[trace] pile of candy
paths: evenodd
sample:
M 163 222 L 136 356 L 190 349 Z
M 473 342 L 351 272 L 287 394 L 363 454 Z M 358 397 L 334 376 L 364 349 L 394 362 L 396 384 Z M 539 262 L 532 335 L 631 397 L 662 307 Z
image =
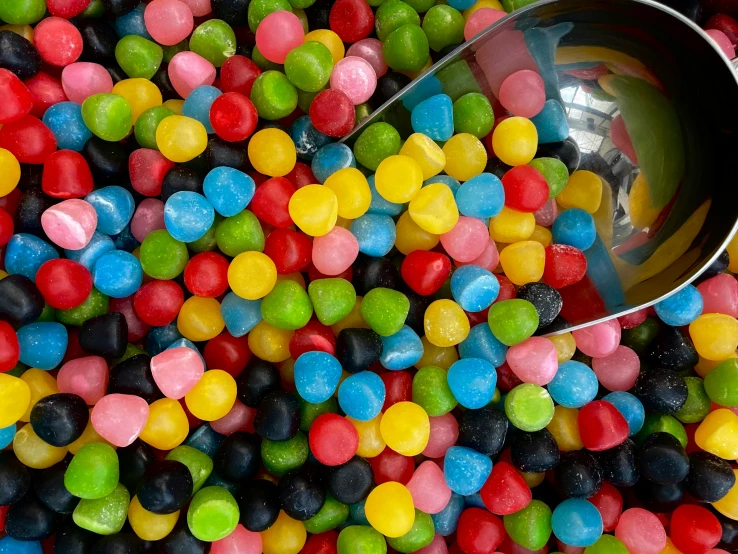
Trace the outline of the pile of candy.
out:
M 738 551 L 738 319 L 738 265 L 738 239 L 701 279 L 653 308 L 571 333 L 541 337 L 589 309 L 565 300 L 571 287 L 589 291 L 585 253 L 598 238 L 594 220 L 604 190 L 597 174 L 577 169 L 560 103 L 546 99 L 543 80 L 534 71 L 520 70 L 505 79 L 493 104 L 481 93 L 436 94 L 409 105 L 414 133 L 405 141 L 390 123 L 372 123 L 351 147 L 335 142 L 434 60 L 527 1 L 467 0 L 334 0 L 0 0 L 0 284 L 0 554 L 312 554 L 459 553 L 712 554 Z M 738 43 L 738 22 L 723 15 L 710 20 L 715 39 L 726 49 Z

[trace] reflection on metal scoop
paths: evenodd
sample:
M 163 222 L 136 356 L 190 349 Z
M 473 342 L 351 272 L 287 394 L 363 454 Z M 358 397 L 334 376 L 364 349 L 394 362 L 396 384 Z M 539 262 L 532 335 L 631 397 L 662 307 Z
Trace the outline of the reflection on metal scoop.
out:
M 546 84 L 547 108 L 532 120 L 539 129 L 539 156 L 560 157 L 569 167 L 593 171 L 602 180 L 602 199 L 594 217 L 598 235 L 593 246 L 585 251 L 588 267 L 585 279 L 560 291 L 565 302 L 561 320 L 550 332 L 583 327 L 647 307 L 691 282 L 718 257 L 738 227 L 738 83 L 731 63 L 698 27 L 673 10 L 650 0 L 547 0 L 515 11 L 444 58 L 378 109 L 343 140 L 351 146 L 365 127 L 379 120 L 391 123 L 404 139 L 411 134 L 410 112 L 416 104 L 436 94 L 445 93 L 454 101 L 468 92 L 481 92 L 493 101 L 505 77 L 524 68 L 538 72 Z M 561 132 L 541 133 L 543 127 Z

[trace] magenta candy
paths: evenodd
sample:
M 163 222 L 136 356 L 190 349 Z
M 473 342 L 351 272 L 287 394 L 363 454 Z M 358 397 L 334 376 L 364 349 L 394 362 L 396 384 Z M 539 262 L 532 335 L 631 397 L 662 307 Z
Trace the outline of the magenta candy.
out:
M 510 75 L 501 83 L 499 94 L 500 103 L 514 115 L 529 118 L 538 114 L 543 108 L 546 99 L 544 82 L 539 74 L 531 70 L 521 70 Z
M 735 50 L 730 39 L 728 38 L 726 34 L 719 30 L 715 29 L 709 29 L 704 31 L 718 46 L 729 59 L 733 59 L 736 55 Z
M 135 310 L 133 300 L 133 295 L 122 298 L 110 298 L 110 312 L 118 312 L 124 315 L 128 329 L 128 342 L 135 343 L 144 337 L 151 327 L 139 317 Z
M 217 420 L 210 422 L 210 427 L 218 433 L 227 436 L 238 431 L 254 432 L 253 423 L 256 413 L 256 409 L 248 407 L 237 399 L 228 414 Z
M 167 46 L 175 45 L 188 37 L 194 26 L 194 21 L 192 12 L 188 5 L 179 0 L 154 0 L 146 6 L 144 14 L 145 25 L 148 32 L 157 43 Z
M 464 28 L 464 36 L 467 41 L 494 23 L 507 15 L 507 13 L 503 11 L 489 8 L 481 8 L 474 12 L 467 21 Z
M 57 385 L 60 392 L 79 395 L 88 405 L 94 405 L 105 395 L 108 382 L 109 373 L 107 364 L 103 357 L 95 356 L 88 356 L 68 361 L 60 368 L 57 377 Z
M 377 76 L 372 66 L 368 61 L 361 57 L 355 56 L 348 56 L 336 63 L 333 69 L 330 80 L 331 89 L 343 91 L 355 105 L 367 102 L 376 89 L 377 81 Z
M 536 224 L 545 227 L 550 227 L 554 222 L 558 214 L 558 208 L 555 199 L 550 199 L 538 210 L 534 214 Z
M 216 74 L 215 66 L 206 59 L 193 52 L 187 51 L 177 53 L 168 64 L 168 75 L 173 86 L 176 91 L 181 97 L 186 99 L 193 90 L 198 87 L 204 85 L 212 85 L 215 80 Z
M 448 554 L 448 548 L 444 537 L 438 534 L 435 534 L 433 539 L 430 544 L 425 547 L 421 549 L 416 551 L 415 554 Z
M 326 235 L 314 238 L 312 253 L 312 260 L 315 267 L 319 272 L 325 275 L 332 276 L 338 275 L 348 269 L 357 257 L 359 250 L 359 245 L 355 236 L 348 230 L 342 227 L 336 226 Z
M 88 244 L 97 226 L 97 214 L 95 210 L 88 202 L 78 199 L 68 199 L 45 210 L 41 216 L 41 224 L 49 239 L 55 244 L 65 249 L 72 250 L 80 250 Z
M 558 362 L 556 350 L 552 342 L 544 337 L 530 337 L 523 342 L 509 348 L 506 356 L 506 360 L 511 369 L 523 382 L 535 384 L 541 386 L 548 384 L 554 377 L 558 369 Z
M 161 391 L 166 397 L 178 400 L 184 397 L 200 380 L 204 372 L 204 365 L 200 356 L 196 351 L 187 347 L 180 347 L 165 350 L 151 359 L 151 370 L 154 380 Z
M 160 200 L 152 198 L 147 198 L 140 203 L 134 214 L 130 224 L 131 233 L 137 241 L 141 242 L 153 231 L 165 228 L 164 217 L 164 203 Z
M 452 414 L 448 413 L 441 416 L 437 416 L 429 417 L 430 427 L 430 433 L 428 442 L 422 454 L 429 458 L 442 458 L 448 449 L 455 444 L 458 439 L 459 433 L 458 422 Z
M 659 554 L 664 548 L 666 544 L 666 532 L 658 517 L 649 511 L 641 508 L 631 508 L 621 513 L 615 532 L 615 536 L 622 541 L 631 554 Z
M 373 38 L 365 38 L 351 45 L 346 52 L 346 57 L 359 57 L 367 61 L 373 68 L 377 78 L 381 77 L 386 74 L 388 70 L 388 66 L 384 59 L 382 52 L 382 43 L 379 39 Z
M 489 238 L 487 245 L 481 254 L 476 258 L 468 262 L 463 262 L 455 260 L 456 267 L 461 267 L 465 265 L 476 265 L 486 269 L 492 271 L 496 268 L 499 262 L 499 253 L 495 241 L 491 238 Z
M 130 178 L 133 189 L 145 196 L 155 197 L 161 194 L 163 180 L 166 174 L 175 164 L 169 160 L 157 150 L 144 148 L 140 148 L 133 151 L 129 156 L 128 165 Z
M 261 554 L 262 550 L 262 540 L 261 535 L 257 532 L 253 532 L 246 529 L 239 523 L 232 533 L 226 537 L 212 543 L 210 551 L 210 554 Z
M 86 98 L 92 95 L 100 93 L 111 93 L 113 86 L 113 82 L 111 77 L 107 70 L 100 64 L 89 62 L 77 62 L 69 65 L 64 68 L 61 75 L 61 79 L 62 87 L 68 99 L 74 103 L 82 104 Z
M 573 331 L 572 333 L 577 345 L 577 348 L 585 354 L 594 358 L 603 357 L 610 355 L 618 348 L 621 336 L 621 328 L 618 320 L 610 320 L 586 328 Z
M 452 491 L 445 482 L 444 473 L 434 461 L 427 460 L 418 466 L 409 482 L 406 485 L 412 496 L 415 508 L 430 514 L 436 514 L 445 508 L 451 497 Z
M 192 13 L 195 17 L 202 17 L 212 12 L 211 0 L 182 0 L 190 9 Z
M 592 368 L 602 386 L 611 391 L 627 391 L 633 387 L 640 372 L 640 361 L 637 354 L 627 346 L 619 345 L 613 353 L 604 357 L 597 358 L 593 358 L 592 363 Z
M 124 447 L 133 443 L 145 427 L 149 413 L 149 407 L 144 399 L 136 395 L 120 394 L 111 394 L 103 397 L 96 404 L 91 413 L 91 422 L 95 430 L 99 435 L 112 444 L 119 447 Z
M 454 227 L 449 232 L 445 233 L 440 236 L 440 242 L 448 254 L 457 262 L 470 262 L 480 256 L 489 245 L 489 232 L 485 224 L 480 219 L 464 216 L 460 216 L 458 221 Z
M 279 64 L 283 64 L 287 55 L 290 51 L 303 43 L 305 34 L 301 23 L 298 17 L 289 11 L 277 11 L 266 16 L 258 26 L 255 35 L 256 46 L 261 54 L 268 60 Z
M 696 286 L 701 295 L 703 300 L 703 309 L 702 313 L 719 313 L 728 315 L 738 318 L 738 282 L 735 277 L 727 273 L 710 278 Z

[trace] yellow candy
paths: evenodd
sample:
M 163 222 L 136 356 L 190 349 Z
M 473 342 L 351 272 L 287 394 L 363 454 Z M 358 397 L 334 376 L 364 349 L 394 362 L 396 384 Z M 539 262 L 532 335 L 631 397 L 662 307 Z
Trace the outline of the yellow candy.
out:
M 537 282 L 542 278 L 545 264 L 545 249 L 541 243 L 533 241 L 522 241 L 506 246 L 500 253 L 500 263 L 505 274 L 514 284 L 520 286 L 532 282 Z
M 359 437 L 359 443 L 357 451 L 357 455 L 366 458 L 373 458 L 380 454 L 387 445 L 381 435 L 381 427 L 382 413 L 377 416 L 369 421 L 361 421 L 348 417 L 346 419 L 351 422 L 356 429 Z
M 129 506 L 128 513 L 128 519 L 131 526 L 136 535 L 142 539 L 148 541 L 156 541 L 165 537 L 172 531 L 178 520 L 180 512 L 178 511 L 170 514 L 162 515 L 156 514 L 148 511 L 143 508 L 138 500 L 137 496 L 134 496 Z
M 582 449 L 583 445 L 580 436 L 578 424 L 578 410 L 575 408 L 568 408 L 557 404 L 554 410 L 554 415 L 552 419 L 546 427 L 554 437 L 561 451 L 569 451 Z
M 695 371 L 700 377 L 705 378 L 709 373 L 713 369 L 724 360 L 708 360 L 700 356 L 698 362 L 695 366 Z M 738 358 L 738 354 L 734 353 L 728 358 Z
M 435 366 L 443 369 L 448 370 L 453 363 L 458 361 L 459 357 L 456 348 L 452 347 L 448 347 L 438 346 L 430 342 L 427 337 L 423 336 L 421 340 L 423 347 L 423 354 L 421 358 L 414 366 L 419 369 L 428 366 Z
M 368 210 L 371 203 L 371 192 L 366 178 L 358 169 L 349 167 L 341 169 L 328 177 L 323 185 L 332 190 L 336 196 L 338 205 L 338 215 L 342 218 L 351 219 L 355 219 L 363 215 Z
M 375 185 L 378 193 L 388 201 L 401 204 L 410 201 L 421 189 L 423 178 L 422 170 L 420 164 L 412 158 L 404 155 L 394 155 L 386 158 L 380 163 L 375 174 Z
M 421 453 L 425 448 L 429 439 L 430 427 L 428 415 L 422 407 L 412 402 L 403 401 L 393 404 L 384 414 L 380 423 L 381 436 L 389 448 L 405 456 L 415 456 Z
M 441 172 L 444 168 L 446 163 L 446 157 L 440 146 L 427 136 L 421 133 L 414 133 L 408 137 L 400 151 L 400 155 L 408 156 L 416 161 L 421 168 L 423 180 L 427 180 Z
M 590 213 L 595 213 L 600 206 L 602 194 L 602 183 L 599 176 L 591 171 L 581 170 L 574 172 L 569 178 L 567 184 L 557 197 L 557 202 L 563 207 L 567 209 L 572 208 L 580 208 Z
M 177 115 L 181 115 L 184 102 L 184 100 L 178 99 L 171 99 L 164 102 L 162 105 L 172 110 Z
M 183 163 L 193 159 L 205 151 L 208 139 L 205 127 L 195 119 L 179 115 L 173 115 L 162 120 L 156 130 L 156 143 L 161 153 L 168 159 L 177 163 Z
M 8 276 L 8 273 L 2 270 L 0 270 L 0 280 L 1 280 Z
M 734 356 L 738 343 L 738 320 L 728 315 L 713 313 L 708 313 L 700 316 L 689 325 L 689 332 L 696 350 L 700 356 L 709 360 L 724 360 Z
M 382 534 L 390 538 L 399 537 L 410 531 L 415 520 L 415 510 L 411 493 L 405 486 L 397 482 L 390 481 L 379 485 L 371 491 L 366 500 L 365 509 L 365 515 L 371 526 Z
M 529 239 L 535 230 L 535 216 L 531 213 L 519 212 L 504 206 L 502 210 L 498 215 L 491 218 L 489 226 L 491 238 L 500 243 L 513 243 Z
M 669 537 L 667 537 L 666 544 L 664 548 L 659 554 L 684 554 L 680 550 L 675 547 L 672 541 Z
M 550 230 L 546 228 L 539 225 L 536 225 L 533 232 L 529 238 L 529 240 L 539 242 L 544 248 L 552 244 L 552 234 Z
M 342 319 L 330 327 L 336 337 L 342 329 L 349 328 L 358 328 L 369 329 L 370 327 L 365 321 L 361 313 L 361 302 L 364 297 L 357 296 L 355 304 L 351 311 Z
M 296 151 L 292 140 L 289 135 L 280 129 L 268 128 L 259 131 L 252 136 L 248 145 L 248 156 L 251 163 L 258 172 L 273 177 L 286 175 L 294 168 L 296 161 Z
M 299 272 L 295 272 L 287 274 L 277 274 L 277 282 L 290 280 L 297 283 L 301 288 L 306 289 L 306 284 L 304 276 Z
M 305 233 L 310 236 L 323 236 L 332 230 L 336 223 L 338 214 L 338 200 L 335 193 L 329 188 L 321 185 L 311 184 L 297 190 L 290 199 L 288 207 L 290 216 L 297 226 Z
M 470 16 L 478 10 L 484 8 L 489 8 L 501 11 L 505 11 L 501 3 L 497 0 L 478 0 L 473 6 L 463 11 L 463 16 L 466 23 Z
M 437 183 L 424 186 L 409 203 L 408 212 L 415 223 L 422 229 L 432 234 L 439 235 L 450 231 L 458 223 L 459 215 L 453 192 L 446 184 Z
M 425 312 L 424 319 L 424 326 L 425 336 L 430 343 L 440 347 L 449 347 L 457 345 L 468 336 L 470 329 L 469 321 L 464 311 L 455 301 L 445 299 L 435 301 L 429 305 Z
M 19 420 L 26 422 L 30 421 L 30 414 L 32 409 L 40 399 L 59 392 L 55 378 L 49 372 L 35 368 L 30 368 L 21 375 L 20 379 L 28 385 L 30 392 L 30 400 L 26 410 Z
M 9 151 L 3 148 L 0 148 L 0 197 L 4 197 L 14 190 L 20 179 L 21 172 L 19 163 L 13 154 Z
M 222 370 L 213 369 L 206 372 L 200 380 L 185 396 L 185 402 L 190 412 L 199 419 L 206 421 L 213 421 L 225 416 L 231 409 L 235 403 L 237 391 L 236 382 L 230 374 Z
M 274 262 L 265 254 L 255 251 L 248 251 L 237 255 L 230 263 L 227 274 L 229 285 L 235 294 L 248 300 L 256 300 L 264 297 L 273 289 L 277 281 L 277 271 Z
M 67 447 L 56 447 L 47 443 L 37 436 L 30 423 L 17 431 L 13 440 L 13 450 L 19 461 L 30 468 L 37 469 L 46 469 L 58 463 L 64 458 L 68 451 Z
M 492 144 L 494 152 L 503 163 L 513 166 L 524 165 L 530 162 L 534 158 L 538 143 L 537 131 L 533 123 L 528 119 L 516 116 L 506 119 L 499 123 L 493 133 Z
M 17 422 L 29 408 L 31 397 L 31 391 L 27 383 L 21 379 L 5 373 L 0 373 L 0 429 Z
M 444 144 L 443 149 L 446 158 L 445 173 L 460 181 L 465 181 L 483 172 L 487 162 L 488 157 L 485 147 L 477 137 L 468 133 L 462 133 L 455 135 Z
M 34 44 L 34 36 L 32 27 L 30 25 L 22 24 L 8 24 L 0 26 L 0 31 L 10 31 L 15 33 L 25 38 L 30 42 Z
M 293 335 L 293 331 L 284 330 L 274 327 L 263 321 L 261 321 L 254 327 L 248 335 L 248 344 L 252 353 L 261 359 L 267 361 L 274 363 L 282 362 L 290 357 L 289 347 L 289 343 Z
M 539 485 L 544 481 L 546 473 L 545 472 L 533 473 L 520 472 L 521 476 L 522 476 L 526 483 L 531 489 Z
M 149 416 L 145 426 L 139 437 L 143 441 L 155 448 L 162 450 L 170 450 L 181 444 L 187 437 L 189 430 L 188 420 L 183 408 L 177 400 L 167 398 L 163 398 L 152 403 L 149 407 Z
M 220 304 L 216 299 L 194 296 L 184 301 L 177 319 L 177 326 L 180 333 L 186 338 L 193 341 L 204 341 L 209 340 L 217 336 L 223 331 L 225 324 L 220 311 Z
M 415 250 L 430 250 L 436 246 L 440 241 L 440 237 L 421 228 L 412 218 L 409 212 L 404 212 L 400 217 L 396 224 L 396 235 L 395 246 L 401 253 L 406 255 Z
M 344 58 L 345 52 L 345 48 L 342 40 L 336 33 L 330 30 L 322 29 L 318 29 L 305 34 L 304 42 L 314 41 L 319 42 L 326 46 L 331 53 L 334 65 Z
M 713 503 L 712 506 L 719 512 L 729 518 L 734 520 L 738 520 L 738 470 L 734 469 L 734 473 L 736 477 L 736 483 L 723 498 Z
M 650 197 L 649 186 L 642 172 L 638 174 L 631 187 L 628 198 L 628 203 L 631 223 L 633 227 L 640 230 L 649 227 L 654 222 L 661 211 L 653 208 Z
M 290 518 L 284 511 L 280 510 L 278 517 L 274 524 L 268 529 L 260 533 L 262 541 L 262 550 L 263 554 L 298 554 L 302 549 L 307 539 L 307 533 L 302 522 Z
M 738 415 L 727 409 L 718 409 L 708 414 L 706 418 L 702 421 L 695 432 L 695 443 L 704 450 L 724 459 L 735 460 L 738 456 Z
M 133 78 L 120 81 L 113 87 L 112 92 L 125 98 L 128 102 L 132 111 L 134 125 L 138 118 L 145 110 L 162 104 L 162 94 L 156 85 L 147 79 L 139 78 Z
M 558 363 L 562 363 L 571 359 L 576 351 L 576 342 L 573 336 L 569 331 L 563 334 L 547 337 L 555 346 L 557 353 L 557 359 Z
M 108 444 L 113 448 L 117 450 L 117 446 L 111 444 L 100 436 L 94 428 L 90 420 L 88 422 L 81 436 L 73 442 L 68 445 L 67 447 L 70 453 L 74 455 L 84 446 L 91 443 L 100 442 Z

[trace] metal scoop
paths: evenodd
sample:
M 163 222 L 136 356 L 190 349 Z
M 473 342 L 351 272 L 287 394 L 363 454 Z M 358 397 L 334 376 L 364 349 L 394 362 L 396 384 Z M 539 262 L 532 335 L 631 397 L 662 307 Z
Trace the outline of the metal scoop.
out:
M 363 121 L 344 141 L 351 145 L 367 126 L 380 120 L 393 124 L 404 139 L 412 133 L 409 108 L 428 97 L 443 92 L 454 100 L 471 91 L 481 92 L 493 100 L 504 78 L 521 69 L 535 70 L 544 78 L 547 99 L 559 102 L 570 129 L 566 141 L 540 144 L 537 156 L 560 157 L 571 169 L 590 170 L 602 178 L 602 202 L 594 215 L 598 237 L 585 254 L 589 265 L 585 279 L 561 290 L 564 301 L 563 318 L 542 332 L 571 330 L 618 317 L 651 305 L 693 281 L 718 258 L 738 227 L 738 82 L 730 61 L 694 23 L 664 5 L 647 0 L 550 0 L 536 3 L 511 13 L 439 61 Z

